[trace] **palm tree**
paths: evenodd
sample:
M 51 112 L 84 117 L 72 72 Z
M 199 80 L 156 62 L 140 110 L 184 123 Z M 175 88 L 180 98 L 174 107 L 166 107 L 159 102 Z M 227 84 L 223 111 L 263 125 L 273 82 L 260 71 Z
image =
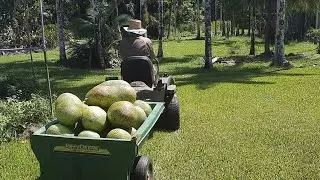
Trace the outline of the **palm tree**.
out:
M 286 4 L 286 0 L 277 0 L 277 12 L 276 31 L 276 35 L 275 50 L 275 54 L 273 60 L 272 65 L 281 67 L 288 66 L 289 64 L 285 57 L 285 47 L 284 42 L 285 24 L 285 14 Z
M 159 37 L 159 45 L 157 57 L 162 58 L 163 56 L 163 31 L 164 27 L 163 22 L 163 0 L 158 0 L 158 5 L 159 21 L 158 29 Z
M 172 0 L 170 0 L 169 5 L 170 3 L 169 7 L 170 6 L 169 14 L 168 25 L 167 35 L 167 39 L 169 39 L 171 30 L 172 16 L 174 8 L 174 4 L 173 6 L 174 1 Z
M 63 0 L 56 0 L 56 7 L 57 19 L 58 37 L 58 43 L 60 56 L 60 61 L 63 62 L 67 59 L 66 56 L 65 44 L 64 29 L 64 9 Z
M 320 17 L 319 19 L 320 13 L 319 8 L 316 9 L 318 9 L 316 13 L 316 27 L 315 25 L 316 29 L 319 29 L 320 27 Z M 319 7 L 319 6 L 318 5 L 318 7 Z
M 211 38 L 211 0 L 205 0 L 205 64 L 204 68 L 207 69 L 211 69 L 212 65 L 212 55 Z
M 248 54 L 252 55 L 255 55 L 255 36 L 256 24 L 255 20 L 256 22 L 256 12 L 255 14 L 256 9 L 255 4 L 256 6 L 255 0 L 251 0 L 251 3 L 252 7 L 250 8 L 252 12 L 250 12 L 251 14 L 251 21 L 250 25 L 251 31 L 251 42 L 250 53 Z
M 72 45 L 71 58 L 72 59 L 83 61 L 89 61 L 89 67 L 91 67 L 91 61 L 95 67 L 102 68 L 110 67 L 109 60 L 111 55 L 109 50 L 120 40 L 119 31 L 119 24 L 122 24 L 130 19 L 129 15 L 122 14 L 117 17 L 114 17 L 115 12 L 118 1 L 114 1 L 110 2 L 106 0 L 91 0 L 91 6 L 88 10 L 88 16 L 84 18 L 80 18 L 76 19 L 72 22 L 72 27 L 71 29 L 76 36 L 83 40 L 78 43 Z M 115 21 L 110 21 L 113 19 Z

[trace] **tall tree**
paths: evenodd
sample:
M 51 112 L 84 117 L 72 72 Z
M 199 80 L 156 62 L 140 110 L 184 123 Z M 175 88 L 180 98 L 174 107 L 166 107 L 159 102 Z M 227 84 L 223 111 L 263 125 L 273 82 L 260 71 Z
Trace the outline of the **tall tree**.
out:
M 285 57 L 285 47 L 284 43 L 285 27 L 285 14 L 286 4 L 286 0 L 277 0 L 277 11 L 276 30 L 276 35 L 275 54 L 273 60 L 272 65 L 282 67 L 287 65 L 288 63 L 288 62 Z
M 222 33 L 222 34 L 220 35 L 225 36 L 226 32 L 225 26 L 225 22 L 224 19 L 225 19 L 224 15 L 224 11 L 223 10 L 224 6 L 223 1 L 220 0 L 220 17 L 221 21 L 220 19 L 221 27 L 220 25 Z
M 106 67 L 105 60 L 104 51 L 102 43 L 103 43 L 102 38 L 103 29 L 102 31 L 103 25 L 102 18 L 101 16 L 97 16 L 93 18 L 95 19 L 94 20 L 97 24 L 97 28 L 95 29 L 96 33 L 96 40 L 95 42 L 97 47 L 98 57 L 100 63 L 99 64 L 101 69 L 104 69 Z M 94 11 L 98 14 L 100 10 L 99 10 L 100 8 L 96 6 L 100 6 L 100 4 L 97 4 L 96 0 L 92 0 L 93 11 Z
M 59 55 L 60 61 L 63 62 L 67 59 L 66 54 L 65 44 L 64 27 L 64 7 L 63 0 L 56 0 L 56 9 L 57 19 L 58 37 Z
M 205 0 L 205 64 L 204 68 L 207 69 L 211 69 L 212 65 L 212 54 L 211 37 L 211 0 Z
M 165 56 L 163 54 L 163 31 L 164 27 L 163 22 L 163 0 L 158 0 L 158 6 L 159 22 L 158 26 L 159 38 L 159 45 L 157 57 L 163 58 L 161 57 Z
M 265 31 L 264 40 L 265 38 L 264 48 L 264 52 L 265 56 L 266 56 L 270 57 L 271 55 L 270 44 L 270 33 L 271 29 L 272 15 L 272 4 L 271 0 L 266 0 L 265 2 L 266 16 Z
M 167 38 L 168 40 L 170 36 L 171 29 L 172 15 L 174 13 L 172 13 L 174 9 L 173 0 L 170 0 L 170 6 L 168 23 Z
M 320 12 L 319 8 L 317 8 L 316 15 L 316 23 L 315 28 L 318 29 L 320 28 L 320 20 L 319 15 L 320 17 Z M 319 5 L 316 7 L 320 7 Z
M 252 12 L 251 13 L 251 21 L 250 26 L 251 24 L 250 30 L 251 28 L 251 42 L 250 53 L 248 54 L 252 55 L 255 55 L 255 36 L 256 24 L 255 20 L 256 22 L 256 9 L 255 4 L 256 6 L 255 0 L 251 0 L 252 7 L 250 8 Z

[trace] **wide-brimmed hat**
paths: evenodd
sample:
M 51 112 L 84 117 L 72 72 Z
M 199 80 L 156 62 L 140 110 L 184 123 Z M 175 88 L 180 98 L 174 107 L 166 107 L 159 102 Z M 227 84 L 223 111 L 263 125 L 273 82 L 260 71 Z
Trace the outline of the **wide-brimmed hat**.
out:
M 128 27 L 123 27 L 125 31 L 132 33 L 138 34 L 141 35 L 145 34 L 147 31 L 147 30 L 142 28 L 141 25 L 141 21 L 136 19 L 132 19 L 132 21 L 131 19 Z

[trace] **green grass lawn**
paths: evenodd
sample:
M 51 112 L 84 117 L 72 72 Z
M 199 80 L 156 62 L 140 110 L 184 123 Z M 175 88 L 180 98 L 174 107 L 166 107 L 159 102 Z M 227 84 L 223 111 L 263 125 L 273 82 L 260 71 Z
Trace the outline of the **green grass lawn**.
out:
M 185 40 L 180 42 L 172 41 L 164 43 L 165 58 L 161 62 L 161 71 L 173 75 L 177 81 L 178 88 L 177 93 L 180 101 L 181 111 L 181 129 L 173 133 L 163 132 L 155 132 L 153 136 L 143 147 L 140 152 L 153 160 L 156 179 L 166 180 L 173 179 L 302 179 L 320 179 L 320 173 L 320 85 L 320 56 L 314 54 L 316 46 L 310 43 L 292 43 L 287 45 L 286 53 L 304 53 L 305 57 L 297 59 L 290 59 L 298 68 L 284 70 L 268 67 L 269 62 L 261 61 L 253 62 L 231 67 L 219 65 L 211 71 L 202 71 L 199 59 L 204 53 L 204 41 Z M 28 141 L 17 141 L 0 146 L 0 179 L 35 179 L 39 173 L 39 165 L 32 152 Z M 55 65 L 54 61 L 57 57 L 57 51 L 49 51 L 53 93 L 58 94 L 64 92 L 71 92 L 83 98 L 86 92 L 96 84 L 104 80 L 105 76 L 110 74 L 117 75 L 119 71 L 76 70 L 66 69 Z M 213 39 L 213 47 L 214 55 L 221 57 L 228 56 L 233 49 L 235 56 L 246 56 L 249 51 L 249 39 L 237 38 L 226 40 L 220 39 Z M 0 74 L 11 72 L 23 76 L 31 76 L 31 65 L 26 60 L 29 56 L 6 56 L 0 58 Z M 44 82 L 45 74 L 44 67 L 41 61 L 41 54 L 35 54 L 37 78 Z M 263 44 L 259 41 L 257 49 L 260 54 L 263 50 Z

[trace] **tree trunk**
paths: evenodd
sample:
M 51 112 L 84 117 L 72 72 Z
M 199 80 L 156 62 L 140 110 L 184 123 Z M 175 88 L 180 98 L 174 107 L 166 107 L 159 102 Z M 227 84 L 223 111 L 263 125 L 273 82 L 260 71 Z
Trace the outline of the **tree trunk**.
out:
M 158 0 L 158 6 L 159 22 L 158 26 L 159 38 L 159 45 L 157 57 L 162 58 L 163 56 L 163 0 Z
M 177 36 L 177 28 L 178 30 L 177 24 L 178 10 L 177 12 L 178 1 L 176 0 L 174 0 L 174 6 L 173 4 L 174 8 L 174 29 L 175 39 Z
M 266 13 L 267 11 L 266 17 L 265 32 L 264 39 L 265 37 L 264 52 L 265 56 L 266 56 L 270 57 L 271 55 L 270 44 L 270 37 L 271 39 L 270 35 L 272 19 L 272 7 L 271 9 L 272 4 L 271 0 L 267 0 L 266 2 L 265 0 Z
M 214 33 L 216 37 L 218 33 L 217 32 L 217 20 L 215 20 L 214 23 Z
M 229 40 L 230 37 L 230 33 L 231 25 L 230 21 L 226 21 L 226 36 Z
M 240 34 L 240 29 L 239 24 L 237 24 L 236 31 L 236 36 L 239 36 Z
M 106 68 L 104 55 L 104 51 L 102 43 L 103 43 L 102 40 L 102 25 L 101 18 L 99 18 L 98 22 L 98 26 L 97 30 L 98 29 L 96 33 L 97 33 L 97 48 L 99 60 L 100 63 L 99 64 L 100 68 L 102 69 Z
M 251 22 L 252 24 L 251 10 L 252 9 L 250 3 L 249 5 L 249 9 L 248 20 L 249 18 L 248 23 L 249 21 L 248 35 L 249 37 L 251 34 L 251 25 L 252 27 Z
M 213 0 L 214 4 L 214 34 L 216 37 L 218 33 L 217 28 L 218 28 L 217 25 L 217 19 L 218 21 L 217 14 L 217 0 Z
M 201 32 L 200 27 L 201 29 L 200 14 L 200 0 L 197 0 L 197 8 L 196 6 L 197 10 L 196 8 L 197 23 L 197 34 L 196 39 L 199 40 L 201 39 Z
M 169 39 L 171 30 L 171 24 L 172 16 L 172 12 L 174 8 L 173 4 L 173 0 L 171 0 L 170 3 L 171 7 L 169 13 L 168 27 L 167 34 L 167 39 Z
M 241 35 L 243 36 L 245 33 L 245 29 L 243 28 L 241 28 Z
M 60 61 L 64 63 L 65 62 L 67 58 L 66 57 L 65 41 L 64 30 L 64 9 L 63 0 L 56 0 L 56 7 L 57 19 L 58 37 L 59 55 Z
M 211 0 L 205 0 L 205 64 L 204 68 L 207 69 L 211 69 L 212 65 L 212 54 L 211 37 Z
M 231 35 L 234 36 L 235 34 L 235 27 L 236 29 L 235 24 L 235 13 L 233 10 L 232 15 L 231 28 Z
M 119 23 L 116 21 L 115 20 L 115 25 L 117 32 L 117 39 L 122 39 L 122 37 Z M 115 8 L 115 17 L 118 17 L 119 16 L 118 1 L 119 0 L 114 0 Z
M 252 2 L 252 9 L 251 7 L 252 11 L 251 21 L 250 25 L 251 24 L 250 30 L 251 28 L 251 42 L 250 53 L 248 54 L 252 55 L 255 55 L 255 36 L 256 24 L 255 20 L 256 20 L 255 10 L 256 12 L 255 4 L 255 0 L 251 0 Z
M 105 64 L 103 51 L 102 44 L 102 30 L 101 32 L 102 27 L 101 18 L 95 18 L 94 20 L 98 25 L 98 27 L 95 27 L 94 34 L 95 40 L 95 44 L 98 57 L 97 61 L 99 68 L 104 69 L 106 67 Z M 94 10 L 96 7 L 96 0 L 92 0 L 91 4 Z
M 277 12 L 276 31 L 276 37 L 275 52 L 275 56 L 274 56 L 272 65 L 279 66 L 284 66 L 287 62 L 286 58 L 285 57 L 285 47 L 284 42 L 285 24 L 285 11 L 286 1 L 284 0 L 278 0 L 277 3 Z
M 315 28 L 318 29 L 320 28 L 320 17 L 319 19 L 320 13 L 319 8 L 316 9 L 318 9 L 316 13 L 316 23 Z
M 220 1 L 220 16 L 221 22 L 220 20 L 221 26 L 220 25 L 221 29 L 221 35 L 224 36 L 225 36 L 225 25 L 223 13 L 223 3 L 224 2 Z

